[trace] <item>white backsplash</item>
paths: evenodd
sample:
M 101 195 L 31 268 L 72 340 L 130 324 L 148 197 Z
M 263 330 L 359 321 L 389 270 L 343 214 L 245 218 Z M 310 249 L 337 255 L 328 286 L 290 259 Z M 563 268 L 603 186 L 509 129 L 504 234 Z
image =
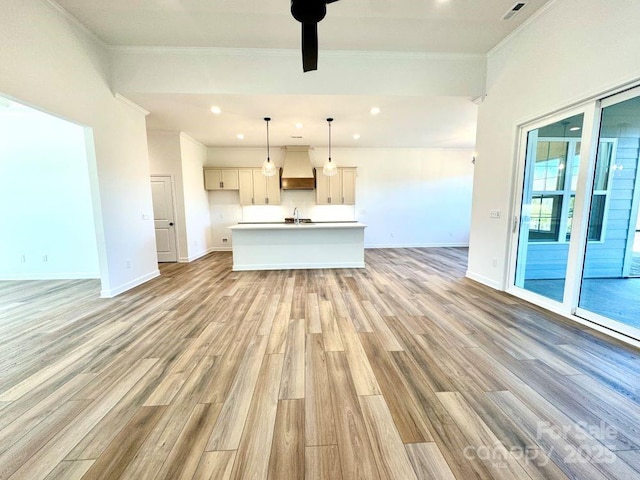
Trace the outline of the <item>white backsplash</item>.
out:
M 284 221 L 284 218 L 293 216 L 294 207 L 299 209 L 299 218 L 309 218 L 314 221 L 349 221 L 356 220 L 355 215 L 355 206 L 351 205 L 316 205 L 315 196 L 315 191 L 289 190 L 281 190 L 281 205 L 248 206 L 242 207 L 242 222 L 271 222 Z

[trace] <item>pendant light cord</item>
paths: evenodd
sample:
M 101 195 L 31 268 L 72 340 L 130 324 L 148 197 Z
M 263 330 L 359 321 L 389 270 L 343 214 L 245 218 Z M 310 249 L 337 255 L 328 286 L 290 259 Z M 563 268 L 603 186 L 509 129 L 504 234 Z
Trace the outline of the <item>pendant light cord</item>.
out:
M 266 121 L 267 131 L 267 161 L 270 162 L 270 153 L 269 134 L 269 123 L 270 119 L 269 117 L 265 117 L 264 120 Z
M 331 162 L 331 123 L 333 120 L 333 118 L 327 118 L 327 120 L 329 128 L 329 150 L 328 161 Z

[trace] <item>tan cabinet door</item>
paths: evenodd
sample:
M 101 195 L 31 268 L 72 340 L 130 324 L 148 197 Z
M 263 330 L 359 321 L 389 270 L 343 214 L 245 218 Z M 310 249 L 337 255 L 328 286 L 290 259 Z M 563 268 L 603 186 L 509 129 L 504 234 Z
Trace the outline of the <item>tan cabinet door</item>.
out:
M 206 190 L 239 190 L 239 178 L 238 169 L 210 168 L 204 168 L 204 181 Z
M 253 169 L 253 189 L 254 205 L 263 205 L 268 204 L 267 183 L 266 178 L 262 173 L 261 169 Z
M 280 194 L 280 176 L 277 174 L 271 177 L 266 177 L 267 188 L 267 192 L 268 204 L 276 205 L 281 203 Z
M 225 190 L 239 190 L 239 173 L 237 169 L 226 169 L 221 171 L 221 178 L 224 191 Z
M 206 190 L 222 190 L 222 171 L 219 169 L 204 169 L 204 182 Z
M 342 171 L 343 170 L 339 169 L 337 174 L 333 176 L 329 177 L 329 204 L 342 204 Z
M 324 205 L 329 204 L 330 191 L 329 188 L 329 178 L 323 174 L 321 169 L 318 169 L 317 173 L 316 182 L 316 203 L 319 205 Z
M 254 204 L 253 181 L 253 169 L 239 169 L 238 173 L 239 177 L 239 197 L 241 205 L 250 205 Z
M 342 204 L 349 205 L 355 205 L 355 193 L 356 173 L 356 169 L 344 169 L 342 172 Z
M 349 205 L 355 205 L 355 190 L 356 168 L 338 168 L 338 173 L 332 177 L 328 177 L 322 174 L 321 170 L 318 170 L 316 186 L 316 204 L 321 205 L 329 205 L 327 204 L 338 205 L 342 204 Z

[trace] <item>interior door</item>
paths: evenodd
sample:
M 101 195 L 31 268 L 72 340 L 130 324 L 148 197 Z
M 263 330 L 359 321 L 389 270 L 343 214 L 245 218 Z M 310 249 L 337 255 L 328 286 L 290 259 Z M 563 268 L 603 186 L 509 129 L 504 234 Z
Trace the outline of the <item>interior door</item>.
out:
M 155 233 L 158 262 L 177 262 L 177 247 L 175 227 L 175 222 L 172 179 L 170 176 L 151 176 L 151 185 L 154 216 Z

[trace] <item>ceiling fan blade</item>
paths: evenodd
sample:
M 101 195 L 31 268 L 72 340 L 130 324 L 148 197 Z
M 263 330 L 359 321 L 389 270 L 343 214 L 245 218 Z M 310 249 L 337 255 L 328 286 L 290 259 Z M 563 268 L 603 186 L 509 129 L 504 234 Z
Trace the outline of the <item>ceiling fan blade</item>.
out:
M 303 69 L 304 72 L 315 70 L 317 70 L 318 52 L 318 44 L 317 23 L 302 23 L 302 47 Z

